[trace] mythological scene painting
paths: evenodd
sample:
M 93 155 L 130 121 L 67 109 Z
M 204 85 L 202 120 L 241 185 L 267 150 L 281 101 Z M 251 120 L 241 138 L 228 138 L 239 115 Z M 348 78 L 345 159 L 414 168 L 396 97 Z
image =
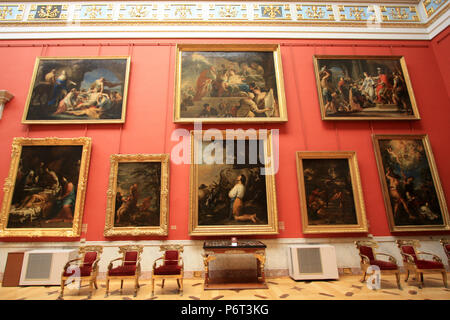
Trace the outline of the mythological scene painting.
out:
M 130 60 L 128 57 L 82 58 L 45 58 L 41 57 L 36 60 L 35 68 L 22 122 L 29 123 L 112 123 L 125 121 L 126 101 Z
M 215 156 L 220 152 L 220 161 L 213 162 L 213 160 L 200 164 L 191 164 L 191 202 L 194 202 L 192 208 L 191 215 L 194 220 L 191 226 L 193 231 L 220 234 L 248 234 L 262 232 L 269 232 L 274 230 L 274 216 L 276 216 L 275 187 L 272 175 L 263 175 L 267 158 L 264 154 L 264 140 L 237 139 L 233 141 L 227 140 L 217 140 L 213 142 L 215 150 Z M 201 150 L 211 147 L 211 141 L 201 141 Z M 252 157 L 251 152 L 255 152 Z
M 237 46 L 229 47 L 222 45 L 210 48 L 206 46 L 200 47 L 179 46 L 177 53 L 177 75 L 175 117 L 175 122 L 192 122 L 196 120 L 204 122 L 274 122 L 287 121 L 281 63 L 281 59 L 278 46 L 256 46 L 254 50 L 247 46 Z
M 148 234 L 161 232 L 160 228 L 163 224 L 166 228 L 167 192 L 162 195 L 162 191 L 167 188 L 167 167 L 168 155 L 148 155 L 138 154 L 136 155 L 112 155 L 111 160 L 111 171 L 109 193 L 111 196 L 108 200 L 107 216 L 106 220 L 105 231 L 106 235 L 129 235 L 133 233 L 138 234 Z
M 424 135 L 374 135 L 373 139 L 379 173 L 384 195 L 385 204 L 391 231 L 441 230 L 449 229 L 449 223 L 447 207 L 432 154 L 428 136 Z
M 366 226 L 365 221 L 365 213 L 359 179 L 359 175 L 356 162 L 356 156 L 354 152 L 297 152 L 297 158 L 299 181 L 299 189 L 302 207 L 303 229 L 305 233 L 322 232 L 350 232 L 365 231 Z
M 17 153 L 13 153 L 13 161 L 10 173 L 10 178 L 13 183 L 13 187 L 6 190 L 2 211 L 2 215 L 7 218 L 3 230 L 10 234 L 25 235 L 60 235 L 52 231 L 72 229 L 76 235 L 78 226 L 82 215 L 87 173 L 87 163 L 89 154 L 90 138 L 66 139 L 48 138 L 48 141 L 34 141 L 44 139 L 15 139 L 14 144 L 17 148 Z M 64 140 L 71 140 L 68 144 L 64 144 Z
M 315 69 L 322 119 L 327 120 L 410 120 L 420 119 L 404 57 L 380 57 L 314 56 Z

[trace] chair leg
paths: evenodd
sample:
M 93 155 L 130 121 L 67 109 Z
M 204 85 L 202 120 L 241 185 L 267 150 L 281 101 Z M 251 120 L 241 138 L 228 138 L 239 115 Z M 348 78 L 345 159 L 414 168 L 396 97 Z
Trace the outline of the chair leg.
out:
M 110 281 L 108 277 L 107 276 L 106 283 L 106 292 L 105 297 L 108 297 L 109 293 L 109 281 Z
M 400 282 L 400 273 L 398 272 L 396 273 L 395 273 L 397 284 L 399 290 L 403 290 L 402 289 Z
M 135 288 L 134 297 L 138 296 L 137 295 L 137 292 L 139 287 L 138 280 L 137 276 L 135 279 Z
M 155 284 L 155 280 L 156 279 L 152 278 L 152 298 L 154 295 L 154 290 Z
M 407 272 L 406 275 L 405 282 L 407 282 L 410 274 L 409 270 L 405 271 Z
M 162 279 L 162 288 L 164 288 L 165 279 Z
M 365 279 L 367 274 L 364 270 L 363 275 L 363 276 L 361 280 L 359 281 L 361 282 L 365 282 Z
M 63 278 L 61 281 L 61 289 L 60 296 L 58 297 L 62 298 L 64 293 L 65 281 Z
M 180 279 L 180 296 L 184 295 L 183 294 L 183 279 Z
M 92 280 L 90 280 L 90 285 L 89 283 L 90 289 L 90 293 L 89 291 L 88 299 L 91 299 L 94 288 L 94 281 Z
M 94 283 L 95 289 L 98 289 L 98 287 L 96 279 L 95 278 Z
M 416 280 L 419 284 L 419 288 L 422 289 L 423 282 L 421 280 L 421 275 L 418 271 L 416 274 Z
M 176 279 L 179 290 L 181 288 L 180 284 L 180 280 L 178 279 Z
M 445 288 L 448 288 L 447 279 L 447 274 L 445 270 L 443 272 L 442 270 L 442 275 Z
M 125 281 L 121 280 L 121 286 L 120 287 L 121 293 L 122 295 L 123 287 L 123 282 Z

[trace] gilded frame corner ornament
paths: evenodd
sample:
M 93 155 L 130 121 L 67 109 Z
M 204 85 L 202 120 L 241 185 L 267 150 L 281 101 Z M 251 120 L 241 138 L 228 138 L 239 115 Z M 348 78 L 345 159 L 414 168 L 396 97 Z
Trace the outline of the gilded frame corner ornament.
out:
M 59 138 L 55 137 L 41 138 L 33 138 L 15 137 L 12 144 L 11 163 L 8 177 L 5 181 L 4 188 L 4 197 L 0 215 L 0 237 L 79 237 L 81 233 L 81 226 L 83 215 L 91 149 L 91 138 L 87 137 L 71 138 Z M 82 147 L 79 158 L 75 160 L 78 171 L 73 174 L 78 178 L 78 182 L 75 187 L 76 193 L 73 203 L 71 227 L 8 227 L 8 223 L 13 210 L 19 212 L 15 209 L 23 209 L 20 215 L 31 221 L 41 219 L 40 225 L 45 225 L 53 219 L 49 219 L 39 218 L 43 215 L 45 203 L 52 206 L 58 199 L 56 194 L 44 198 L 39 196 L 52 193 L 47 185 L 44 187 L 37 187 L 36 178 L 34 180 L 35 186 L 28 191 L 29 201 L 34 197 L 34 200 L 27 202 L 30 206 L 19 207 L 13 206 L 14 191 L 19 192 L 23 192 L 27 186 L 20 183 L 20 174 L 24 160 L 23 161 L 22 155 L 24 147 L 36 148 L 43 147 L 53 148 L 55 150 L 59 147 Z M 51 170 L 55 170 L 46 161 L 45 166 Z M 40 158 L 41 164 L 44 164 L 44 159 Z M 33 188 L 41 190 L 39 192 L 33 191 Z M 37 169 L 33 176 L 37 178 Z M 63 159 L 61 157 L 53 160 L 56 161 Z M 62 183 L 63 179 L 59 179 Z
M 107 193 L 107 203 L 104 233 L 105 237 L 126 236 L 168 236 L 169 206 L 169 171 L 170 159 L 169 154 L 113 154 L 110 158 L 110 168 L 109 183 Z M 119 163 L 161 163 L 161 173 L 159 199 L 159 225 L 151 226 L 115 226 L 116 220 L 116 199 L 118 188 L 118 179 Z
M 377 166 L 389 228 L 391 232 L 430 231 L 439 231 L 450 230 L 450 219 L 443 189 L 440 181 L 429 138 L 427 134 L 373 134 L 372 139 Z
M 363 194 L 357 159 L 356 152 L 352 151 L 297 151 L 296 156 L 298 187 L 300 201 L 302 228 L 304 234 L 348 233 L 361 233 L 368 232 L 368 227 Z M 314 224 L 310 218 L 315 212 L 310 211 L 323 207 L 326 215 L 328 214 L 329 199 L 321 199 L 320 196 L 314 198 L 320 200 L 321 205 L 316 205 L 310 202 L 313 192 L 308 192 L 306 185 L 306 174 L 312 172 L 310 167 L 305 168 L 302 160 L 319 160 L 317 159 L 328 160 L 347 160 L 348 172 L 351 186 L 345 186 L 348 190 L 344 190 L 343 195 L 347 191 L 351 191 L 354 199 L 347 199 L 352 201 L 356 223 L 321 223 Z M 310 180 L 314 181 L 314 175 L 310 174 Z M 337 197 L 331 197 L 330 203 L 335 198 L 340 199 Z M 328 219 L 325 215 L 324 219 L 325 221 Z M 344 213 L 348 216 L 348 211 Z

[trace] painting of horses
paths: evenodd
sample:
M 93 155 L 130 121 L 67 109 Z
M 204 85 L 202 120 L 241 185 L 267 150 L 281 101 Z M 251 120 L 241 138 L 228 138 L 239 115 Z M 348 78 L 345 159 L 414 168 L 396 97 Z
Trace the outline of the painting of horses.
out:
M 176 71 L 176 87 L 174 121 L 181 123 L 191 123 L 197 121 L 208 123 L 214 123 L 273 122 L 283 122 L 287 119 L 280 49 L 278 45 L 193 45 L 183 44 L 177 46 Z
M 135 154 L 131 155 L 123 154 L 116 154 L 111 156 L 111 167 L 108 193 L 106 222 L 104 232 L 105 236 L 118 236 L 163 235 L 167 235 L 168 211 L 168 170 L 169 154 Z
M 191 185 L 190 235 L 226 235 L 249 234 L 278 234 L 276 200 L 274 176 L 264 170 L 270 163 L 270 154 L 264 154 L 270 139 L 261 137 L 237 137 L 212 140 L 202 139 L 201 133 L 197 136 L 192 133 L 192 140 Z M 199 155 L 203 157 L 203 161 L 195 161 Z M 211 154 L 206 154 L 213 146 L 214 150 Z
M 130 57 L 99 57 L 95 58 L 77 57 L 73 58 L 51 57 L 37 57 L 25 109 L 21 123 L 43 123 L 47 124 L 76 123 L 123 123 L 125 120 Z
M 315 55 L 314 64 L 322 120 L 416 120 L 420 119 L 410 79 L 408 73 L 404 57 L 386 56 L 333 56 Z
M 53 236 L 74 237 L 80 234 L 89 163 L 91 138 L 81 137 L 83 138 L 15 138 L 13 144 L 12 159 L 9 176 L 5 183 L 5 192 L 0 221 L 0 236 L 34 236 L 38 237 Z
M 430 142 L 428 136 L 423 134 L 387 135 L 374 134 L 372 137 L 388 220 L 391 231 L 396 232 L 407 231 L 450 230 L 449 216 L 444 194 L 439 178 L 437 168 L 432 154 Z
M 297 151 L 296 155 L 297 161 L 297 168 L 303 232 L 307 234 L 312 233 L 368 232 L 364 202 L 360 181 L 356 155 L 354 151 L 322 152 Z

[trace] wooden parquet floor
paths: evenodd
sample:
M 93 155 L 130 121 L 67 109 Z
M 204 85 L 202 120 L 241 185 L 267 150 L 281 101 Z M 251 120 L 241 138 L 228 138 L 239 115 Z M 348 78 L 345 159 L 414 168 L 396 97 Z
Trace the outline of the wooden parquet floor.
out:
M 203 279 L 199 278 L 184 279 L 184 295 L 178 294 L 176 280 L 166 280 L 164 288 L 161 288 L 161 282 L 157 282 L 155 286 L 155 295 L 151 297 L 151 280 L 145 279 L 140 281 L 141 286 L 136 297 L 133 297 L 134 287 L 133 281 L 125 281 L 122 292 L 120 290 L 120 281 L 110 281 L 110 295 L 105 298 L 105 281 L 98 280 L 98 289 L 94 290 L 91 300 L 233 300 L 350 300 L 450 300 L 450 290 L 444 287 L 441 275 L 425 275 L 425 285 L 421 290 L 415 281 L 410 279 L 408 283 L 404 283 L 404 276 L 402 276 L 402 290 L 397 288 L 394 276 L 386 276 L 381 281 L 381 288 L 377 290 L 370 290 L 365 283 L 361 283 L 359 275 L 342 275 L 339 280 L 323 281 L 295 281 L 288 277 L 276 278 L 270 278 L 266 280 L 268 289 L 224 290 L 203 290 Z M 0 300 L 59 300 L 60 286 L 26 286 L 24 287 L 0 287 Z M 87 283 L 82 283 L 81 290 L 66 288 L 63 300 L 88 300 L 89 288 Z

